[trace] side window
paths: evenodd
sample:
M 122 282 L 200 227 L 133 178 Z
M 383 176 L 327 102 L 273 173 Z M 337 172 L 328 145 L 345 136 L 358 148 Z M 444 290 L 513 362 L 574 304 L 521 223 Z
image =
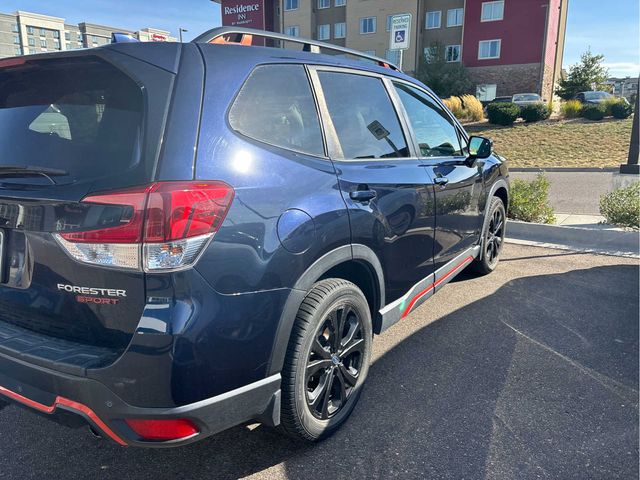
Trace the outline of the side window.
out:
M 396 113 L 382 81 L 378 78 L 354 74 L 331 72 L 318 72 L 319 77 L 330 115 L 333 121 L 345 159 L 393 158 L 409 156 L 409 150 Z
M 395 84 L 396 90 L 405 108 L 420 148 L 421 156 L 428 157 L 459 156 L 463 154 L 458 134 L 455 126 L 445 111 L 429 97 L 418 90 L 404 84 Z
M 268 65 L 256 67 L 242 87 L 229 113 L 229 121 L 232 128 L 243 135 L 276 146 L 317 156 L 324 156 L 324 149 L 318 116 L 308 79 L 303 65 Z

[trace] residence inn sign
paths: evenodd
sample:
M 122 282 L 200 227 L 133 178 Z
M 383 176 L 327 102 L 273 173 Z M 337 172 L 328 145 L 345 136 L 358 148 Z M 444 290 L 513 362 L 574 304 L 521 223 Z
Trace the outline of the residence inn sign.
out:
M 264 0 L 223 0 L 221 5 L 222 13 L 222 22 L 224 26 L 233 26 L 258 29 L 262 30 L 265 29 L 267 21 L 266 3 L 272 3 Z

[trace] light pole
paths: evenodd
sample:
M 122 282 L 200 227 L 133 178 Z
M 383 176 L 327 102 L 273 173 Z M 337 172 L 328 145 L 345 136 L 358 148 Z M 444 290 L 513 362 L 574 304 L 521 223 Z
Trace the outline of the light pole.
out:
M 183 38 L 182 33 L 184 32 L 188 32 L 188 30 L 183 28 L 179 27 L 179 40 L 181 44 L 183 42 Z

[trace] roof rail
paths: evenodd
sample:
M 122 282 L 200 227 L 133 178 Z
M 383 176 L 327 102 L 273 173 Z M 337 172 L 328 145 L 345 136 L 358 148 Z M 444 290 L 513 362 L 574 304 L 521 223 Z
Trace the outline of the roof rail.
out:
M 303 51 L 314 53 L 321 53 L 321 49 L 334 51 L 371 61 L 383 67 L 398 71 L 401 71 L 397 66 L 382 58 L 371 55 L 355 50 L 319 41 L 273 32 L 246 28 L 232 27 L 219 27 L 208 30 L 191 41 L 194 43 L 235 43 L 250 46 L 254 37 L 279 40 L 303 45 Z

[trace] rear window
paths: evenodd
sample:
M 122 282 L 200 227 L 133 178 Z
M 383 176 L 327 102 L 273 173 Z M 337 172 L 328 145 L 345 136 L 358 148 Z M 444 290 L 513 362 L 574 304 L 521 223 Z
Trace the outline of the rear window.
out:
M 135 82 L 115 67 L 94 57 L 29 61 L 24 64 L 0 70 L 0 168 L 8 166 L 35 166 L 64 171 L 76 179 L 83 179 L 117 175 L 136 167 L 140 162 L 140 147 L 143 106 L 142 90 Z

